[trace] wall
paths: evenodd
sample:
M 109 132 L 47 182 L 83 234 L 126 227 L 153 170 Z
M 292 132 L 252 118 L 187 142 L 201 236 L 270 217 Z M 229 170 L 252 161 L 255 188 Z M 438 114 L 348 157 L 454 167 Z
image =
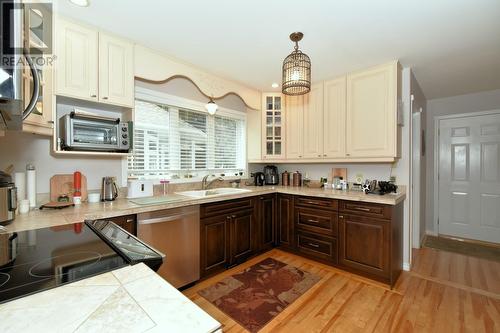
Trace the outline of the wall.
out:
M 66 174 L 79 170 L 87 177 L 88 187 L 90 190 L 100 189 L 100 182 L 103 176 L 115 176 L 119 184 L 122 182 L 121 164 L 121 158 L 94 158 L 56 157 L 51 155 L 51 138 L 20 132 L 6 132 L 6 136 L 0 139 L 0 169 L 5 169 L 8 165 L 13 164 L 16 171 L 25 171 L 26 163 L 34 163 L 37 173 L 37 193 L 50 193 L 49 180 L 55 174 Z
M 427 102 L 427 111 L 428 115 L 426 123 L 426 142 L 427 152 L 426 171 L 427 175 L 426 190 L 426 225 L 427 233 L 434 234 L 438 232 L 434 227 L 434 184 L 435 180 L 434 169 L 434 145 L 435 117 L 444 115 L 448 115 L 500 109 L 500 89 L 494 90 L 437 99 L 432 99 Z
M 425 217 L 426 179 L 426 152 L 422 151 L 425 153 L 420 155 L 420 192 L 413 195 L 419 195 L 420 202 L 419 213 L 420 221 L 413 221 L 413 212 L 411 218 L 411 224 L 413 228 L 412 233 L 413 231 L 412 248 L 419 248 L 422 239 L 426 229 Z M 411 94 L 414 98 L 412 104 L 412 112 L 414 113 L 422 111 L 420 116 L 421 118 L 421 130 L 425 130 L 427 114 L 427 101 L 415 76 L 411 72 L 410 85 Z M 412 169 L 412 183 L 414 172 Z M 418 208 L 412 206 L 411 210 Z M 421 134 L 416 137 L 421 138 Z

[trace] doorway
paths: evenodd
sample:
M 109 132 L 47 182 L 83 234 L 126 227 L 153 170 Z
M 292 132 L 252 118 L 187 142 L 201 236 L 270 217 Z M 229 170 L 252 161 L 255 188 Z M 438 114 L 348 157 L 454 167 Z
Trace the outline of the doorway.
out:
M 412 203 L 412 248 L 420 248 L 422 239 L 425 234 L 425 227 L 422 222 L 423 215 L 422 212 L 422 206 L 424 202 L 422 199 L 422 195 L 424 191 L 422 187 L 422 183 L 425 179 L 422 173 L 425 167 L 425 163 L 422 162 L 423 151 L 424 147 L 423 148 L 422 115 L 422 108 L 419 108 L 417 111 L 412 113 L 412 168 L 411 166 L 412 174 L 411 173 L 412 181 L 412 193 L 411 197 Z
M 493 243 L 500 243 L 500 110 L 496 111 L 440 117 L 436 120 L 437 133 L 436 138 L 436 157 L 437 185 L 435 189 L 435 194 L 438 199 L 437 230 L 440 235 L 450 236 Z

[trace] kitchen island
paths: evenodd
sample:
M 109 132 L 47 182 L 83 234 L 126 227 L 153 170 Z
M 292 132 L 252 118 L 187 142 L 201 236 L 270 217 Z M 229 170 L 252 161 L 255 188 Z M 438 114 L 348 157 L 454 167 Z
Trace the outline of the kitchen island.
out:
M 145 265 L 141 263 L 133 266 L 127 266 L 119 269 L 8 302 L 0 305 L 0 332 L 192 332 L 208 333 L 220 330 L 220 324 L 177 290 Z

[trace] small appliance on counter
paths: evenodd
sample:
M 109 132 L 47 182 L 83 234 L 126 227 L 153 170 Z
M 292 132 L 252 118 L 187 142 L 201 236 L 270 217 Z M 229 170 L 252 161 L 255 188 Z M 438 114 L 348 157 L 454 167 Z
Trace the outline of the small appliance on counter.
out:
M 1 246 L 0 253 L 8 253 L 6 257 L 0 256 L 0 303 L 5 302 L 73 282 L 139 262 L 143 262 L 154 269 L 160 266 L 164 256 L 111 222 L 102 220 L 98 220 L 55 227 L 10 233 L 0 233 Z
M 113 118 L 96 115 L 81 111 L 76 110 L 68 114 L 64 115 L 59 119 L 61 148 L 65 150 L 92 151 L 115 152 L 128 152 L 130 147 L 131 129 L 131 123 L 120 121 L 120 118 Z
M 127 184 L 127 198 L 131 199 L 136 198 L 149 197 L 154 195 L 153 187 L 154 185 L 152 180 L 144 180 L 132 179 L 128 179 Z
M 254 180 L 254 185 L 257 186 L 263 186 L 265 183 L 265 174 L 262 172 L 256 172 L 253 174 Z
M 268 165 L 264 167 L 265 183 L 267 185 L 278 185 L 279 183 L 279 176 L 278 169 L 276 166 L 272 165 Z
M 5 172 L 0 171 L 0 225 L 5 225 L 10 223 L 14 220 L 17 207 L 17 189 L 13 183 L 11 175 Z
M 118 196 L 118 190 L 115 177 L 103 177 L 102 181 L 101 190 L 101 201 L 114 201 Z

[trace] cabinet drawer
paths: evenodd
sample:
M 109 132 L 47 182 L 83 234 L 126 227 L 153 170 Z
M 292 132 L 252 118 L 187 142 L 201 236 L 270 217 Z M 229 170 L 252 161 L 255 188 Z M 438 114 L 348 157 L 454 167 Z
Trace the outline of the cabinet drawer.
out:
M 295 200 L 295 205 L 307 207 L 316 208 L 314 209 L 320 208 L 332 210 L 338 210 L 338 200 L 325 198 L 309 197 L 296 197 Z
M 252 197 L 249 198 L 239 199 L 227 201 L 223 201 L 215 203 L 205 204 L 201 205 L 200 210 L 200 218 L 211 216 L 221 215 L 225 214 L 230 213 L 236 210 L 241 211 L 239 210 L 249 209 L 254 207 L 254 202 Z
M 345 201 L 340 201 L 339 209 L 341 213 L 348 213 L 360 215 L 385 219 L 391 219 L 392 213 L 392 206 L 372 203 L 368 203 L 352 201 Z
M 326 210 L 314 209 L 299 207 L 295 208 L 295 220 L 298 228 L 308 230 L 313 232 L 324 233 L 333 236 L 337 236 L 338 226 L 338 219 L 337 212 L 334 212 Z
M 297 249 L 298 251 L 309 255 L 315 257 L 327 260 L 337 264 L 337 244 L 336 239 L 320 235 L 303 232 L 299 231 L 297 234 Z

